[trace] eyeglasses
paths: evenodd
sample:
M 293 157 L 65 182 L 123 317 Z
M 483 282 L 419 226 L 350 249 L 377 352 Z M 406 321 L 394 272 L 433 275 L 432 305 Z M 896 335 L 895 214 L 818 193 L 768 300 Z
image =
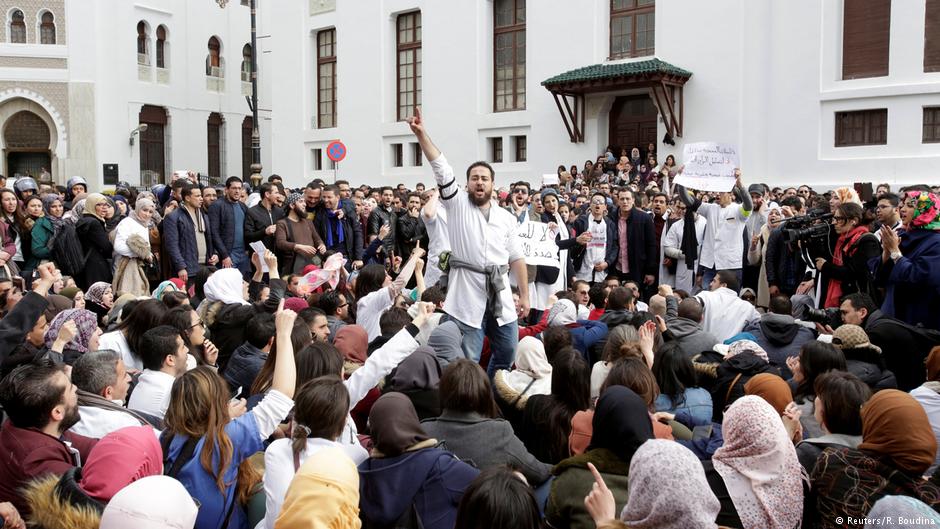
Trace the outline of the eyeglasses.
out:
M 842 216 L 834 216 L 833 219 L 834 222 L 842 222 L 846 221 L 846 217 Z
M 518 188 L 513 191 L 516 194 L 528 194 L 528 191 L 524 188 Z
M 189 329 L 193 329 L 200 326 L 204 327 L 204 321 L 200 319 L 199 321 L 189 327 Z
M 346 303 L 344 303 L 342 304 L 337 306 L 337 309 L 341 309 L 348 306 L 350 304 Z
M 604 201 L 595 200 L 590 202 L 593 205 L 604 205 L 607 203 Z

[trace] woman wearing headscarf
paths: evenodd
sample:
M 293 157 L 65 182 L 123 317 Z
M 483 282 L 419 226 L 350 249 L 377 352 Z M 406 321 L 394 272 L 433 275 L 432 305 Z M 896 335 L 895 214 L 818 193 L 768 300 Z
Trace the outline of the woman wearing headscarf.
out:
M 765 308 L 768 307 L 770 298 L 766 267 L 766 256 L 767 248 L 771 232 L 778 228 L 784 219 L 781 208 L 778 205 L 774 204 L 769 207 L 767 214 L 767 221 L 761 228 L 759 233 L 754 235 L 751 240 L 747 255 L 748 263 L 752 266 L 759 266 L 758 290 L 757 293 L 756 306 Z
M 586 362 L 590 362 L 589 349 L 607 337 L 608 331 L 607 325 L 601 321 L 583 320 L 577 320 L 577 308 L 573 302 L 567 299 L 561 299 L 549 309 L 548 326 L 566 326 L 571 334 L 573 347 L 579 351 Z
M 916 388 L 910 392 L 911 396 L 919 402 L 926 412 L 938 445 L 940 445 L 940 345 L 931 350 L 926 360 L 927 380 L 924 384 Z M 940 465 L 940 449 L 935 460 L 926 473 L 932 476 Z
M 68 322 L 73 322 L 77 329 L 75 336 L 66 344 L 62 354 L 62 358 L 55 360 L 62 361 L 68 365 L 72 365 L 77 358 L 89 351 L 98 350 L 99 339 L 101 332 L 97 325 L 96 315 L 91 311 L 83 309 L 69 309 L 59 313 L 50 323 L 45 335 L 46 346 L 51 350 L 63 326 Z
M 100 529 L 125 529 L 131 527 L 135 529 L 161 529 L 174 528 L 189 529 L 193 527 L 198 513 L 198 506 L 181 483 L 175 479 L 165 475 L 155 475 L 140 479 L 123 488 L 113 496 L 101 515 Z M 161 501 L 152 501 L 157 497 Z
M 633 391 L 622 386 L 611 386 L 603 393 L 598 401 L 592 422 L 593 430 L 590 445 L 585 453 L 565 460 L 554 467 L 553 472 L 556 476 L 546 508 L 546 520 L 554 527 L 568 527 L 572 529 L 594 529 L 594 523 L 584 503 L 584 498 L 592 489 L 595 479 L 588 464 L 592 464 L 604 479 L 614 496 L 617 510 L 623 509 L 628 497 L 628 481 L 631 459 L 643 443 L 655 437 L 646 402 Z
M 940 267 L 935 266 L 940 259 L 940 198 L 937 194 L 917 191 L 907 192 L 901 204 L 900 213 L 904 229 L 900 235 L 886 226 L 881 229 L 883 251 L 876 267 L 876 280 L 887 290 L 881 311 L 913 325 L 922 325 L 929 328 L 935 328 L 940 320 Z
M 135 209 L 116 226 L 114 244 L 115 274 L 113 282 L 114 291 L 118 296 L 128 293 L 137 296 L 147 296 L 149 292 L 149 282 L 147 272 L 149 265 L 155 262 L 150 241 L 150 229 L 154 227 L 153 218 L 156 209 L 154 204 L 151 200 L 144 198 L 137 200 Z
M 81 218 L 76 222 L 76 231 L 81 243 L 86 260 L 84 269 L 75 278 L 76 282 L 79 287 L 85 288 L 97 282 L 102 281 L 110 284 L 113 278 L 112 271 L 109 261 L 113 254 L 113 247 L 105 227 L 105 220 L 110 207 L 105 196 L 98 193 L 91 193 L 85 200 L 85 208 Z
M 359 517 L 359 476 L 355 465 L 350 458 L 337 449 L 326 449 L 316 454 L 301 466 L 288 491 L 283 507 L 274 527 L 278 529 L 316 529 L 320 528 L 343 529 L 358 529 L 361 525 Z
M 41 198 L 45 215 L 36 221 L 31 232 L 32 266 L 26 265 L 31 269 L 35 269 L 42 261 L 52 259 L 51 248 L 52 241 L 61 230 L 66 221 L 62 218 L 64 211 L 61 199 L 56 194 L 49 194 Z
M 178 284 L 171 279 L 169 280 L 165 280 L 159 283 L 156 288 L 152 291 L 150 295 L 155 299 L 162 301 L 163 295 L 168 292 L 180 291 Z M 177 277 L 172 279 L 178 279 Z
M 720 503 L 710 489 L 700 462 L 692 452 L 680 445 L 666 440 L 652 439 L 644 443 L 635 453 L 630 464 L 626 505 L 620 514 L 620 519 L 629 529 L 684 529 L 689 528 L 712 529 L 717 527 L 715 521 L 720 509 Z M 597 486 L 585 500 L 598 527 L 605 521 L 592 507 L 606 495 L 607 516 L 614 512 L 614 499 L 601 478 Z
M 113 290 L 110 283 L 101 281 L 92 284 L 85 293 L 85 297 L 86 309 L 90 310 L 96 314 L 98 319 L 98 325 L 104 327 L 104 319 L 113 306 L 114 296 Z
M 218 364 L 222 370 L 235 349 L 244 343 L 244 332 L 248 321 L 258 312 L 275 312 L 286 289 L 286 283 L 278 277 L 276 257 L 270 252 L 266 252 L 265 259 L 268 263 L 270 272 L 270 293 L 266 299 L 252 303 L 247 300 L 256 298 L 266 285 L 261 282 L 261 266 L 256 266 L 256 272 L 249 285 L 245 283 L 239 270 L 235 268 L 228 268 L 219 270 L 210 276 L 206 283 L 204 291 L 206 298 L 197 310 L 209 332 L 209 337 L 219 350 Z
M 343 326 L 338 329 L 333 342 L 334 347 L 343 355 L 343 378 L 347 379 L 357 370 L 363 367 L 367 360 L 368 338 L 365 329 L 357 324 Z M 359 430 L 368 431 L 367 424 L 369 411 L 376 400 L 382 395 L 379 387 L 372 387 L 365 396 L 361 398 L 349 412 Z
M 512 415 L 518 415 L 525 407 L 528 398 L 532 395 L 547 395 L 551 393 L 552 367 L 549 363 L 546 356 L 543 343 L 534 337 L 524 337 L 519 342 L 516 353 L 515 370 L 498 370 L 495 375 L 494 382 L 497 400 L 506 418 L 512 420 Z
M 153 429 L 148 426 L 122 428 L 103 437 L 91 451 L 83 466 L 73 467 L 62 476 L 52 475 L 40 478 L 28 485 L 25 495 L 31 509 L 30 525 L 50 529 L 97 529 L 104 509 L 113 496 L 126 486 L 142 478 L 161 474 L 163 467 L 163 455 Z
M 442 369 L 459 358 L 464 358 L 465 355 L 461 346 L 462 340 L 462 334 L 456 323 L 452 321 L 448 321 L 439 324 L 435 329 L 430 332 L 427 341 L 427 345 L 433 349 L 438 361 L 441 365 Z
M 862 408 L 862 442 L 857 449 L 843 448 L 826 448 L 819 457 L 811 475 L 819 518 L 819 527 L 826 529 L 843 526 L 835 522 L 838 517 L 864 517 L 870 512 L 878 500 L 888 495 L 902 495 L 918 499 L 936 510 L 940 505 L 940 487 L 921 478 L 934 461 L 937 447 L 927 416 L 922 407 L 909 394 L 896 390 L 882 390 L 873 396 Z
M 31 278 L 32 272 L 40 262 L 32 256 L 32 249 L 31 234 L 36 222 L 44 216 L 43 203 L 42 199 L 38 195 L 33 195 L 25 199 L 21 212 L 17 216 L 18 229 L 22 240 L 21 245 L 23 264 L 19 267 L 21 277 Z
M 746 396 L 739 399 L 725 412 L 723 426 L 724 445 L 714 453 L 711 461 L 702 462 L 712 491 L 721 503 L 721 510 L 716 521 L 721 525 L 751 529 L 769 528 L 774 529 L 792 529 L 800 526 L 803 510 L 803 473 L 798 461 L 794 447 L 778 414 L 764 399 L 756 396 Z
M 906 496 L 887 496 L 877 501 L 867 518 L 870 522 L 865 525 L 866 529 L 874 528 L 876 524 L 870 521 L 891 519 L 899 521 L 893 526 L 902 529 L 922 529 L 923 527 L 940 525 L 940 513 L 930 507 L 923 502 Z
M 373 407 L 369 419 L 374 446 L 370 458 L 359 466 L 360 486 L 360 514 L 365 523 L 386 526 L 404 521 L 428 529 L 450 529 L 454 527 L 458 505 L 463 492 L 479 472 L 446 450 L 437 448 L 438 441 L 428 436 L 421 426 L 410 399 L 403 394 L 392 392 L 381 396 Z
M 398 392 L 404 394 L 411 400 L 420 420 L 437 417 L 441 414 L 439 387 L 442 371 L 432 349 L 427 346 L 421 346 L 399 364 L 389 377 L 388 383 L 384 386 L 383 392 Z

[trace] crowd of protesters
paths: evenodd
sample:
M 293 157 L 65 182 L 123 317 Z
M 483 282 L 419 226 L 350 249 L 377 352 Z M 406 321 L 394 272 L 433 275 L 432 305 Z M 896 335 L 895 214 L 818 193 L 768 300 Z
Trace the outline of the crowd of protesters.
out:
M 275 174 L 254 188 L 235 176 L 218 188 L 202 185 L 194 173 L 177 172 L 170 183 L 142 191 L 124 185 L 102 194 L 75 176 L 64 186 L 0 178 L 0 401 L 0 513 L 5 527 L 78 528 L 617 528 L 836 528 L 892 518 L 905 528 L 940 524 L 940 225 L 939 191 L 926 185 L 837 188 L 771 188 L 737 172 L 734 187 L 720 194 L 686 189 L 673 154 L 660 160 L 655 146 L 611 149 L 583 165 L 559 165 L 557 183 L 502 182 L 486 162 L 474 162 L 460 176 L 431 140 L 420 113 L 407 121 L 430 165 L 436 184 L 374 188 L 315 180 L 293 191 Z M 557 265 L 528 265 L 515 233 L 527 222 L 543 222 L 556 243 Z

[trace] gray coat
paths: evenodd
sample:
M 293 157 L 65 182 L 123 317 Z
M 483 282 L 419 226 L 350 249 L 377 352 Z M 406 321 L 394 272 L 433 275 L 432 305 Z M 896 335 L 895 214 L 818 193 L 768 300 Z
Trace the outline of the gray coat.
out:
M 494 419 L 486 418 L 476 413 L 467 413 L 445 410 L 440 417 L 423 421 L 421 426 L 429 436 L 445 443 L 446 449 L 454 453 L 457 457 L 481 470 L 498 465 L 508 465 L 521 472 L 533 487 L 543 483 L 550 477 L 551 466 L 541 462 L 531 455 L 515 434 L 509 422 L 502 419 Z
M 679 344 L 681 350 L 690 358 L 705 351 L 710 351 L 718 343 L 718 339 L 713 335 L 703 330 L 700 324 L 689 319 L 677 317 L 677 308 L 678 304 L 675 297 L 670 296 L 666 298 L 667 311 L 666 316 L 667 327 L 672 333 Z

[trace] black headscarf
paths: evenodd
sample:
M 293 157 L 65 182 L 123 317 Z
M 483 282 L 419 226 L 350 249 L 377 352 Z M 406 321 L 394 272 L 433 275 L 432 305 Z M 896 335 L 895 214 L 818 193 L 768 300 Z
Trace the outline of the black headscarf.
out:
M 645 441 L 654 438 L 652 425 L 647 406 L 643 399 L 630 389 L 617 385 L 608 387 L 597 402 L 593 419 L 593 431 L 589 449 L 605 448 L 613 452 L 625 462 L 629 464 L 634 454 Z
M 703 202 L 699 199 L 695 199 L 693 205 L 687 208 L 684 216 L 683 235 L 682 233 L 681 247 L 688 269 L 694 269 L 696 260 L 698 259 L 698 243 L 695 222 L 695 215 L 697 210 Z M 680 192 L 686 192 L 683 188 Z
M 394 457 L 401 454 L 410 447 L 429 438 L 421 426 L 415 409 L 410 399 L 406 395 L 396 392 L 391 392 L 383 395 L 375 402 L 369 414 L 369 423 L 375 448 L 383 455 L 387 457 Z
M 442 371 L 433 349 L 427 346 L 422 346 L 417 349 L 400 363 L 392 375 L 386 391 L 401 392 L 434 389 L 438 387 Z

